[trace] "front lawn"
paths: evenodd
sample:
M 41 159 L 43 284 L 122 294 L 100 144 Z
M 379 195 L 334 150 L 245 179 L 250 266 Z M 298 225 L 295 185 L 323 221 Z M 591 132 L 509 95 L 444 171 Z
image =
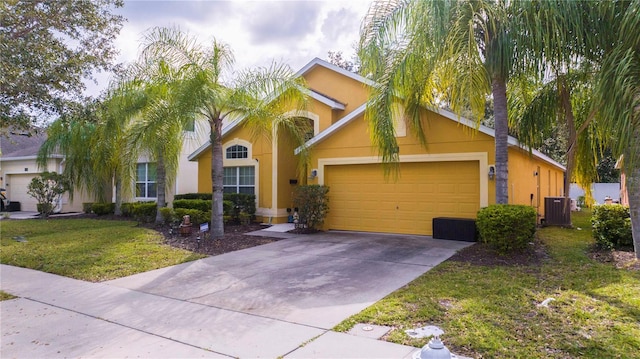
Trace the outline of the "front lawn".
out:
M 41 220 L 0 220 L 0 263 L 43 271 L 73 278 L 96 282 L 113 279 L 198 259 L 206 256 L 164 245 L 162 234 L 149 229 L 136 226 L 136 222 L 87 219 L 59 219 Z
M 549 255 L 541 264 L 511 265 L 479 265 L 454 261 L 447 261 L 386 298 L 340 324 L 334 329 L 344 331 L 359 322 L 390 326 L 395 328 L 384 338 L 388 341 L 420 347 L 427 343 L 427 339 L 411 339 L 403 330 L 429 325 L 438 325 L 446 332 L 441 338 L 452 352 L 477 358 L 636 358 L 640 352 L 640 272 L 626 269 L 616 269 L 613 264 L 603 264 L 589 258 L 588 252 L 592 243 L 588 212 L 574 214 L 573 222 L 577 229 L 544 228 L 537 232 Z M 539 305 L 548 298 L 552 298 L 547 307 Z

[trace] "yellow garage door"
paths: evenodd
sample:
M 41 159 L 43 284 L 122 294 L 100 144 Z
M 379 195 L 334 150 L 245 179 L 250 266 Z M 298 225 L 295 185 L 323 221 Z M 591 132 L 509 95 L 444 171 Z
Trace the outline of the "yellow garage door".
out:
M 30 182 L 37 175 L 31 174 L 8 174 L 7 191 L 8 199 L 13 202 L 20 202 L 22 211 L 37 211 L 37 200 L 27 193 Z
M 437 162 L 405 163 L 400 164 L 400 176 L 396 182 L 393 178 L 385 179 L 381 164 L 345 165 L 326 166 L 325 171 L 325 184 L 329 186 L 330 210 L 326 223 L 330 229 L 413 234 L 432 235 L 432 217 L 443 217 L 475 218 L 480 207 L 479 190 L 479 165 L 477 161 Z

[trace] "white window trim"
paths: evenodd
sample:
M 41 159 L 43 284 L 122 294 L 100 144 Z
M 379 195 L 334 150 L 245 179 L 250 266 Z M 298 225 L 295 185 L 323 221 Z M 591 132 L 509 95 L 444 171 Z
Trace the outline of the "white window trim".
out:
M 252 145 L 250 142 L 237 138 L 233 139 L 223 144 L 223 167 L 249 166 L 253 166 L 256 162 L 253 158 L 252 149 Z M 228 148 L 235 145 L 239 145 L 243 146 L 247 148 L 247 158 L 243 158 L 229 159 L 226 158 L 226 152 Z
M 309 111 L 304 111 L 297 110 L 293 111 L 290 111 L 285 114 L 286 117 L 297 117 L 309 119 L 313 121 L 314 133 L 314 138 L 320 131 L 320 116 L 314 113 Z
M 231 140 L 226 142 L 222 145 L 223 151 L 223 167 L 243 167 L 254 166 L 254 193 L 256 200 L 256 208 L 258 208 L 260 189 L 260 168 L 258 160 L 253 158 L 252 147 L 252 143 L 248 141 L 239 138 L 235 138 Z M 226 159 L 226 149 L 235 145 L 241 145 L 247 148 L 247 158 L 239 159 Z
M 135 194 L 137 191 L 137 184 L 140 183 L 146 183 L 144 184 L 155 183 L 156 185 L 156 195 L 158 190 L 157 172 L 156 175 L 156 180 L 153 182 L 148 181 L 148 180 L 143 182 L 139 181 L 138 180 L 137 176 L 137 172 L 136 173 L 136 177 L 134 180 L 134 189 L 133 193 Z M 142 197 L 134 196 L 134 200 L 139 201 L 146 201 L 157 200 L 157 195 L 154 197 Z M 145 171 L 147 176 L 146 176 L 148 179 L 148 165 L 150 164 L 154 164 L 157 162 L 152 162 L 146 161 L 148 162 L 137 162 L 136 167 L 136 171 L 137 171 L 137 166 L 141 164 L 145 164 Z
M 402 137 L 406 137 L 407 131 L 406 118 L 405 109 L 403 105 L 399 103 L 394 103 L 392 107 L 392 119 L 394 128 L 395 136 L 396 138 Z
M 225 169 L 228 168 L 232 168 L 236 169 L 235 177 L 236 179 L 236 183 L 233 187 L 237 190 L 233 193 L 241 193 L 239 188 L 246 188 L 253 187 L 254 189 L 254 194 L 256 193 L 256 189 L 258 185 L 255 180 L 256 176 L 255 171 L 256 169 L 254 165 L 249 165 L 251 166 L 233 166 L 225 167 Z M 240 185 L 240 168 L 243 167 L 247 168 L 249 167 L 254 169 L 254 184 L 250 186 L 251 185 Z M 233 186 L 223 184 L 223 190 L 227 187 L 231 187 Z

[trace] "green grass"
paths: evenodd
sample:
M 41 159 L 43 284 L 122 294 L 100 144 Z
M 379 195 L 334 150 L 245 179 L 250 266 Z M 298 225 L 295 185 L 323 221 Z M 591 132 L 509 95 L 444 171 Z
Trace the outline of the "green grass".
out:
M 538 231 L 538 235 L 548 249 L 550 257 L 543 265 L 488 267 L 449 261 L 444 263 L 372 306 L 339 324 L 335 329 L 344 332 L 357 323 L 369 323 L 394 327 L 386 339 L 392 342 L 421 347 L 427 343 L 428 339 L 412 339 L 405 334 L 404 330 L 427 325 L 438 325 L 444 330 L 443 341 L 455 353 L 475 357 L 494 358 L 631 358 L 640 356 L 640 272 L 616 268 L 612 265 L 599 263 L 589 258 L 586 253 L 592 243 L 588 211 L 573 216 L 574 225 L 582 229 L 543 228 Z M 547 309 L 537 305 L 547 298 L 554 298 Z
M 16 298 L 16 297 L 10 294 L 3 291 L 0 291 L 0 301 L 8 300 Z
M 136 222 L 86 219 L 58 219 L 54 220 L 20 220 L 0 222 L 0 263 L 28 268 L 94 282 L 113 279 L 198 259 L 205 256 L 187 251 L 173 248 L 163 244 L 161 235 L 152 230 L 136 226 Z M 12 238 L 19 236 L 24 237 L 27 242 L 18 242 Z

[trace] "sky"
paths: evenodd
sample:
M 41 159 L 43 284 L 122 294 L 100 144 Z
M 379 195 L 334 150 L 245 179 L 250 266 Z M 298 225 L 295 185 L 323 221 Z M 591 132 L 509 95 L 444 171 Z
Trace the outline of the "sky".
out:
M 114 43 L 119 52 L 116 62 L 128 63 L 136 60 L 142 33 L 153 27 L 177 27 L 194 35 L 204 44 L 213 38 L 229 45 L 235 56 L 235 70 L 269 65 L 274 61 L 288 64 L 295 72 L 314 58 L 328 59 L 328 51 L 342 51 L 343 58 L 350 59 L 355 53 L 355 45 L 358 41 L 360 26 L 372 0 L 286 0 L 282 1 L 258 0 L 125 0 L 124 6 L 114 11 L 126 18 L 119 36 Z M 88 83 L 87 93 L 96 96 L 108 85 L 110 74 L 96 74 L 98 84 Z

